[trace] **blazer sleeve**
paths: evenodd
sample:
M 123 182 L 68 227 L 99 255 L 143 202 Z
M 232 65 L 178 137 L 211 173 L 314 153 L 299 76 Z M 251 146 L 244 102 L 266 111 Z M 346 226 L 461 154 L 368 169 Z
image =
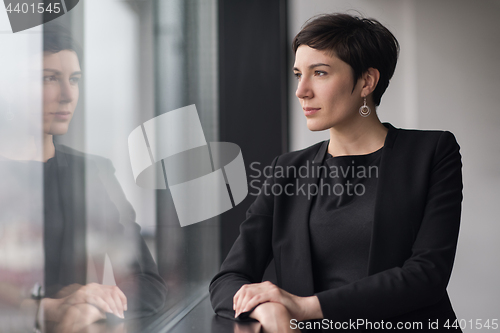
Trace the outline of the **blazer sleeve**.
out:
M 234 320 L 233 297 L 236 293 L 244 284 L 257 283 L 261 282 L 265 271 L 272 258 L 272 240 L 274 199 L 270 189 L 274 183 L 273 178 L 269 177 L 265 181 L 255 201 L 249 208 L 247 212 L 246 219 L 240 226 L 240 233 L 223 263 L 220 271 L 212 280 L 209 287 L 212 306 L 215 312 L 220 316 Z M 248 320 L 250 311 L 240 315 L 236 320 Z M 275 158 L 272 164 L 273 171 L 278 158 Z
M 412 247 L 412 253 L 402 266 L 386 270 L 341 287 L 317 293 L 318 298 L 325 318 L 337 321 L 356 318 L 389 318 L 404 314 L 436 303 L 444 297 L 453 266 L 458 236 L 461 211 L 462 191 L 461 157 L 458 145 L 452 133 L 444 131 L 440 136 L 435 150 L 423 219 Z

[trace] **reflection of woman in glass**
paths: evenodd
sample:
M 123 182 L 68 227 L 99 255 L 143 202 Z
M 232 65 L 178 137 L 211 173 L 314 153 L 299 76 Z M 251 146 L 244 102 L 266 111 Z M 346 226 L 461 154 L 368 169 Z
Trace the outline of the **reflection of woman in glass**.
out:
M 239 236 L 210 287 L 212 303 L 217 314 L 239 320 L 253 318 L 260 321 L 265 331 L 288 332 L 293 328 L 334 329 L 354 328 L 344 324 L 362 319 L 374 323 L 356 327 L 359 331 L 380 328 L 381 321 L 388 323 L 384 328 L 428 331 L 432 322 L 442 330 L 446 323 L 451 325 L 456 318 L 446 291 L 453 264 L 458 235 L 462 197 L 461 158 L 458 145 L 450 132 L 405 130 L 380 122 L 375 111 L 395 69 L 399 46 L 393 35 L 376 20 L 364 19 L 344 14 L 318 16 L 306 24 L 293 41 L 295 56 L 294 72 L 298 80 L 296 94 L 303 108 L 309 130 L 330 130 L 330 139 L 303 150 L 282 155 L 273 160 L 274 174 L 268 178 L 241 227 Z M 263 273 L 272 258 L 275 262 L 277 285 L 262 281 Z M 295 173 L 300 167 L 309 169 L 308 175 L 300 176 Z M 329 320 L 303 323 L 297 322 L 324 318 Z
M 114 169 L 107 159 L 87 155 L 64 146 L 54 145 L 53 136 L 66 133 L 79 99 L 79 84 L 82 74 L 78 57 L 70 37 L 59 29 L 47 26 L 44 30 L 43 81 L 43 152 L 44 172 L 44 208 L 45 292 L 41 305 L 47 326 L 62 332 L 76 330 L 105 317 L 107 312 L 121 318 L 129 318 L 153 314 L 163 306 L 166 295 L 166 289 L 155 264 L 139 232 L 139 226 L 134 223 L 135 215 L 113 174 Z M 116 286 L 107 286 L 102 284 L 106 254 L 111 260 Z

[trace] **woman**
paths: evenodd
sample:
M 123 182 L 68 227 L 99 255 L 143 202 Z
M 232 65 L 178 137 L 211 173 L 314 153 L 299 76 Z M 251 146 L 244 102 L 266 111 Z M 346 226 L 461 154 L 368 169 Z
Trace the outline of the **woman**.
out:
M 88 155 L 61 145 L 54 145 L 52 136 L 66 134 L 79 98 L 79 82 L 81 75 L 78 57 L 70 37 L 59 30 L 46 27 L 44 33 L 43 91 L 44 137 L 45 215 L 45 234 L 52 242 L 45 241 L 46 263 L 46 297 L 42 302 L 46 318 L 55 323 L 64 331 L 67 323 L 81 322 L 87 324 L 104 317 L 107 312 L 121 318 L 134 318 L 154 314 L 161 309 L 166 298 L 166 287 L 158 272 L 156 265 L 140 233 L 140 228 L 135 222 L 135 213 L 114 176 L 114 169 L 111 162 L 101 157 Z M 105 255 L 110 258 L 117 287 L 102 285 Z M 58 228 L 57 221 L 65 224 L 60 234 L 63 240 L 51 239 Z M 58 262 L 53 260 L 58 250 L 66 254 L 60 257 Z M 89 281 L 91 271 L 95 269 L 95 281 Z M 51 271 L 47 271 L 47 264 L 52 264 Z M 53 244 L 60 244 L 59 249 Z
M 37 325 L 40 329 L 45 323 L 47 331 L 63 332 L 80 331 L 83 327 L 112 315 L 119 318 L 136 318 L 156 313 L 163 307 L 166 296 L 166 287 L 158 272 L 155 262 L 139 232 L 140 228 L 135 222 L 135 215 L 114 175 L 114 169 L 111 162 L 101 157 L 92 156 L 61 145 L 54 144 L 54 136 L 66 134 L 79 99 L 79 83 L 82 73 L 78 54 L 70 36 L 58 27 L 49 24 L 44 27 L 43 80 L 43 111 L 41 151 L 36 150 L 38 138 L 35 134 L 18 141 L 27 143 L 9 154 L 2 154 L 6 163 L 15 163 L 26 167 L 26 160 L 36 172 L 43 161 L 44 197 L 44 291 L 35 293 L 36 298 L 41 299 Z M 102 285 L 106 255 L 111 259 L 116 286 Z
M 212 305 L 218 315 L 238 320 L 255 319 L 261 322 L 265 332 L 285 332 L 300 329 L 346 329 L 369 330 L 394 329 L 422 331 L 440 329 L 447 324 L 451 326 L 456 318 L 446 291 L 452 268 L 458 236 L 462 195 L 461 158 L 456 140 L 450 132 L 407 130 L 397 129 L 387 123 L 382 124 L 374 111 L 387 87 L 395 69 L 399 46 L 394 36 L 376 20 L 356 17 L 345 14 L 322 15 L 308 22 L 294 38 L 293 45 L 295 56 L 294 72 L 298 80 L 296 94 L 303 108 L 309 130 L 330 130 L 330 140 L 277 157 L 272 164 L 274 174 L 268 178 L 256 200 L 248 210 L 246 220 L 241 224 L 239 236 L 210 286 Z M 277 285 L 262 281 L 263 273 L 272 258 L 275 262 Z M 299 172 L 282 172 L 303 167 L 311 171 L 305 177 Z

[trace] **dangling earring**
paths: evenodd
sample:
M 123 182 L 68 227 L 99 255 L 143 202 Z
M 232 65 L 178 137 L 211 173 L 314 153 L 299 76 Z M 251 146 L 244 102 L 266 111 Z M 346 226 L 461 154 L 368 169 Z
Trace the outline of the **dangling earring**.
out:
M 367 104 L 366 103 L 366 97 L 364 97 L 364 102 L 363 106 L 360 107 L 359 112 L 362 117 L 368 117 L 370 115 L 371 111 L 371 110 Z

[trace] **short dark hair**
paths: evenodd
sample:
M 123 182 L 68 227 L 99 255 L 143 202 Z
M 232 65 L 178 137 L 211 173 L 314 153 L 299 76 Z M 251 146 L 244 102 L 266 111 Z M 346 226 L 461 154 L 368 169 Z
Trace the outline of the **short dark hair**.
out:
M 81 50 L 77 44 L 74 41 L 70 33 L 67 29 L 60 25 L 56 24 L 45 24 L 43 31 L 43 51 L 51 53 L 57 53 L 61 51 L 66 50 L 74 51 L 81 62 Z
M 357 81 L 370 67 L 377 69 L 380 73 L 379 81 L 373 93 L 373 101 L 377 107 L 380 103 L 381 98 L 387 87 L 395 69 L 399 52 L 399 43 L 392 33 L 377 20 L 369 18 L 364 18 L 341 13 L 319 15 L 311 18 L 303 27 L 293 40 L 292 46 L 295 53 L 300 45 L 306 45 L 312 48 L 329 52 L 351 66 L 355 85 Z

